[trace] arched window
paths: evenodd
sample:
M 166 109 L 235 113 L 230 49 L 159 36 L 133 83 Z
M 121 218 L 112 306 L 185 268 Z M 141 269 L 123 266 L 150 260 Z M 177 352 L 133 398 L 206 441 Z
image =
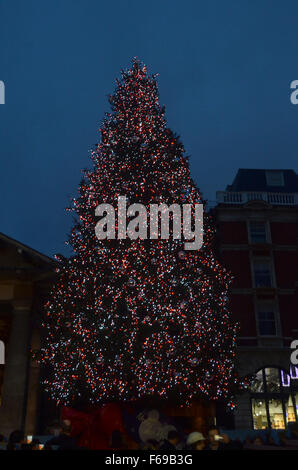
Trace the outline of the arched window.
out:
M 251 386 L 251 405 L 253 424 L 254 429 L 264 429 L 268 428 L 277 429 L 285 429 L 288 423 L 298 421 L 297 417 L 298 395 L 298 368 L 291 365 L 288 373 L 281 368 L 273 367 L 267 367 L 260 370 L 256 373 Z

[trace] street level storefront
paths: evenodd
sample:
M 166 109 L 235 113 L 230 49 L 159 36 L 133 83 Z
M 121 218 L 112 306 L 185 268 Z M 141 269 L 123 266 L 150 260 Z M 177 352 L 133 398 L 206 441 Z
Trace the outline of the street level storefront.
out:
M 298 390 L 298 367 L 290 366 L 289 372 L 279 368 L 269 367 L 259 370 L 255 376 L 251 390 L 251 407 L 253 423 L 253 428 L 257 430 L 269 428 L 276 429 L 285 429 L 289 422 L 297 422 Z

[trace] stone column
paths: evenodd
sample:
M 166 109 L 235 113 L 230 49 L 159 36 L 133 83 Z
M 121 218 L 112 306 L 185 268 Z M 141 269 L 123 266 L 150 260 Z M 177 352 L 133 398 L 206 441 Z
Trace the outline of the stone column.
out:
M 28 373 L 28 384 L 27 391 L 28 389 L 27 399 L 26 410 L 25 433 L 28 435 L 33 435 L 36 433 L 38 410 L 39 401 L 40 383 L 40 368 L 36 361 L 31 359 L 29 368 Z M 34 350 L 40 348 L 40 337 L 39 332 L 36 328 L 32 333 L 31 348 Z
M 237 404 L 238 404 L 237 408 L 234 413 L 235 419 L 235 428 L 238 429 L 253 429 L 253 422 L 251 410 L 250 393 L 246 393 L 237 397 Z
M 30 346 L 30 318 L 31 302 L 26 300 L 12 300 L 13 307 L 11 331 L 8 344 L 4 373 L 2 400 L 0 408 L 0 433 L 8 436 L 12 430 L 23 429 L 25 416 L 24 410 L 26 397 L 28 358 Z

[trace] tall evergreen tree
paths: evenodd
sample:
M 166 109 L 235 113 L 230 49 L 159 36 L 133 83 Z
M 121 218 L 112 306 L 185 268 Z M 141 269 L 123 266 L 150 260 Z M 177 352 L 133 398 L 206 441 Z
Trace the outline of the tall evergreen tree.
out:
M 59 258 L 58 278 L 45 309 L 45 341 L 40 353 L 40 361 L 48 367 L 44 386 L 58 403 L 69 404 L 79 399 L 94 403 L 116 400 L 126 401 L 149 397 L 174 398 L 179 402 L 188 403 L 197 396 L 213 399 L 229 397 L 238 380 L 235 373 L 235 345 L 236 327 L 230 317 L 228 292 L 231 281 L 230 275 L 217 260 L 214 251 L 214 228 L 208 215 L 204 212 L 204 244 L 200 250 L 185 250 L 183 239 L 112 239 L 98 240 L 95 233 L 96 222 L 95 209 L 100 203 L 109 203 L 116 207 L 119 196 L 126 196 L 129 204 L 142 202 L 149 209 L 149 204 L 205 204 L 200 192 L 190 176 L 189 164 L 181 141 L 166 125 L 165 110 L 159 103 L 157 84 L 154 76 L 148 76 L 146 69 L 138 60 L 134 60 L 131 68 L 123 72 L 114 94 L 110 98 L 112 112 L 106 116 L 100 130 L 101 140 L 92 153 L 93 169 L 84 171 L 84 178 L 79 187 L 79 195 L 71 204 L 77 218 L 70 237 L 74 254 L 69 259 Z

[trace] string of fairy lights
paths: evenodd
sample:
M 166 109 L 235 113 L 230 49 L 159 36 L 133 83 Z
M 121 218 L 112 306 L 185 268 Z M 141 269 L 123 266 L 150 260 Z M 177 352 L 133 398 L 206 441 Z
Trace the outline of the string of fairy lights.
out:
M 126 195 L 130 203 L 141 202 L 146 205 L 163 202 L 167 204 L 204 203 L 201 194 L 191 178 L 188 161 L 179 138 L 166 126 L 165 111 L 159 104 L 156 78 L 147 74 L 146 67 L 134 59 L 131 69 L 123 71 L 115 92 L 110 98 L 112 112 L 106 115 L 100 131 L 101 141 L 91 153 L 93 170 L 86 170 L 71 208 L 77 218 L 69 241 L 75 253 L 71 258 L 58 258 L 58 277 L 45 308 L 45 341 L 40 353 L 40 361 L 48 367 L 44 387 L 58 403 L 68 404 L 80 399 L 93 403 L 115 400 L 127 401 L 153 396 L 164 398 L 174 396 L 180 403 L 190 403 L 195 395 L 213 399 L 232 397 L 231 391 L 239 384 L 234 365 L 237 327 L 231 320 L 228 294 L 232 277 L 216 259 L 213 248 L 214 228 L 208 215 L 204 214 L 204 244 L 202 250 L 184 251 L 182 240 L 98 240 L 95 235 L 95 207 L 105 201 L 116 206 L 118 195 Z

